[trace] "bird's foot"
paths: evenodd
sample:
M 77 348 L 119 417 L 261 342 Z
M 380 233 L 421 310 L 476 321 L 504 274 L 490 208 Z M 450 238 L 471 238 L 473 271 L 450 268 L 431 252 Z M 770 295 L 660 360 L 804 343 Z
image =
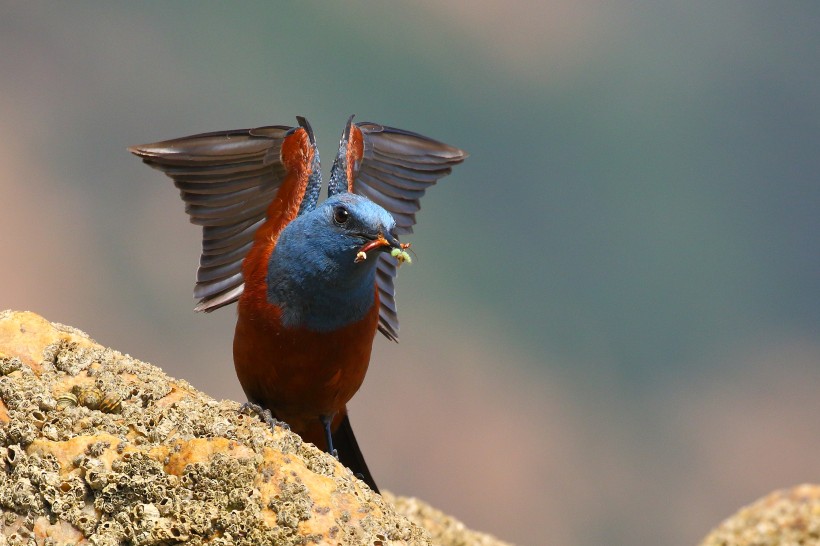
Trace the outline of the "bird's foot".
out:
M 270 410 L 262 407 L 263 406 L 250 402 L 245 402 L 240 408 L 240 413 L 250 410 L 251 412 L 256 414 L 259 418 L 273 430 L 278 426 L 285 430 L 290 430 L 290 426 L 283 421 L 276 419 Z
M 332 434 L 331 429 L 334 414 L 328 414 L 320 415 L 320 422 L 322 423 L 325 433 L 327 445 L 327 452 L 334 456 L 338 462 L 339 458 L 338 453 L 336 449 L 334 449 Z

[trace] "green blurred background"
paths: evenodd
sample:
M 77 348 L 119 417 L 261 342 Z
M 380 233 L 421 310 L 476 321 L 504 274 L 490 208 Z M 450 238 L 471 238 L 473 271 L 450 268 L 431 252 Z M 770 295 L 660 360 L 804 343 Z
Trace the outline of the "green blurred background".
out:
M 820 244 L 820 2 L 638 2 L 419 1 L 411 3 L 343 2 L 242 3 L 0 2 L 0 308 L 28 309 L 86 330 L 96 340 L 153 363 L 219 398 L 243 399 L 230 359 L 234 309 L 196 316 L 191 295 L 199 248 L 199 229 L 189 224 L 172 183 L 128 154 L 125 146 L 199 132 L 293 122 L 295 114 L 307 115 L 316 130 L 327 171 L 347 115 L 420 132 L 468 150 L 472 157 L 428 193 L 412 243 L 418 257 L 398 281 L 402 344 L 378 340 L 368 379 L 352 405 L 353 422 L 374 475 L 385 489 L 422 498 L 478 528 L 522 544 L 585 545 L 692 544 L 736 508 L 776 488 L 820 479 L 820 396 Z

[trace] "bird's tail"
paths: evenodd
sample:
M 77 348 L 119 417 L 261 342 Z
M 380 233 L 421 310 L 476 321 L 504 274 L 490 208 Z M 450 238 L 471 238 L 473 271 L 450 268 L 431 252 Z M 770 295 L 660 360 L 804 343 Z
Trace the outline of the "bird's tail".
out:
M 349 468 L 352 472 L 363 480 L 376 494 L 380 492 L 367 466 L 363 455 L 357 442 L 350 423 L 349 416 L 345 414 L 339 426 L 333 434 L 333 439 L 334 447 L 337 451 L 340 462 Z

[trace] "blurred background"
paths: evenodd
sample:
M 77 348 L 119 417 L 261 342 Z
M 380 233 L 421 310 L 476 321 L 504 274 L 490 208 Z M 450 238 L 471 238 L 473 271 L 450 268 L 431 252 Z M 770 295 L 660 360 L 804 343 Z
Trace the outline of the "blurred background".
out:
M 353 423 L 371 469 L 383 488 L 424 499 L 476 528 L 522 544 L 580 545 L 693 544 L 735 509 L 776 488 L 820 480 L 820 305 L 820 184 L 820 4 L 813 2 L 620 2 L 489 0 L 390 2 L 255 3 L 0 2 L 0 308 L 28 309 L 87 331 L 95 340 L 148 361 L 218 398 L 244 399 L 230 362 L 235 309 L 195 315 L 191 296 L 201 241 L 170 181 L 126 152 L 126 146 L 213 130 L 295 123 L 294 115 L 306 115 L 316 130 L 327 173 L 348 114 L 422 133 L 468 150 L 472 157 L 427 194 L 412 243 L 418 257 L 400 274 L 401 345 L 378 339 L 368 378 L 352 404 Z

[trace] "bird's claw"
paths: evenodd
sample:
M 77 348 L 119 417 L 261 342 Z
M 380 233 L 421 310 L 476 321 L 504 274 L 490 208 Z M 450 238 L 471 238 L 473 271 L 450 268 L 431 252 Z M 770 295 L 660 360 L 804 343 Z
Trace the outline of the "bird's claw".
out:
M 276 419 L 270 410 L 252 402 L 245 402 L 240 408 L 240 413 L 249 410 L 257 415 L 263 422 L 269 426 L 272 431 L 278 426 L 285 430 L 290 430 L 290 426 L 283 421 Z

